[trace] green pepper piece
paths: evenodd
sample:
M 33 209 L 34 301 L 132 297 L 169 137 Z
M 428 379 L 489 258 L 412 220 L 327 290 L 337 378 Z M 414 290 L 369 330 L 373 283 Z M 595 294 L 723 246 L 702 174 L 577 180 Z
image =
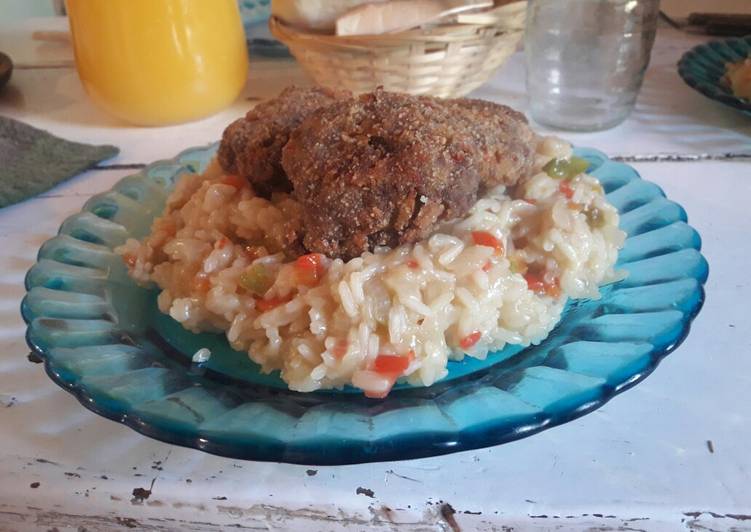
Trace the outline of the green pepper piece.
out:
M 519 253 L 514 253 L 509 257 L 510 267 L 512 273 L 519 273 L 523 274 L 526 273 L 528 267 L 526 263 L 522 257 Z
M 551 160 L 543 167 L 543 171 L 552 178 L 569 180 L 584 172 L 588 169 L 589 164 L 586 160 L 576 156 L 572 156 L 570 159 L 560 158 L 556 158 Z
M 254 264 L 244 271 L 239 277 L 239 283 L 243 288 L 257 296 L 263 296 L 272 285 L 274 280 L 268 269 L 262 264 Z
M 592 228 L 602 228 L 605 224 L 605 218 L 601 210 L 594 206 L 590 206 L 584 211 L 588 224 Z

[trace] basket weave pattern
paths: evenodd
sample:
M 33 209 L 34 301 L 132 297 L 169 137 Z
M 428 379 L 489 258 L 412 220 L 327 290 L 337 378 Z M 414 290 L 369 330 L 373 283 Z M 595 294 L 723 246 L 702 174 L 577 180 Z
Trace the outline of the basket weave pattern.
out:
M 319 85 L 348 89 L 355 93 L 369 92 L 382 85 L 386 90 L 444 97 L 461 97 L 486 82 L 496 69 L 515 51 L 523 33 L 525 2 L 513 2 L 485 23 L 455 23 L 391 34 L 346 37 L 303 32 L 272 16 L 269 22 L 270 29 L 274 36 L 284 43 L 302 66 Z

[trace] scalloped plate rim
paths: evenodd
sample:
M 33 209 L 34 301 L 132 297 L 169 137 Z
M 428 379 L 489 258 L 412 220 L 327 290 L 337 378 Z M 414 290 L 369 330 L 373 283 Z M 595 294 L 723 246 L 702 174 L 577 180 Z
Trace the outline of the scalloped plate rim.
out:
M 366 450 L 350 448 L 362 445 L 358 440 L 352 440 L 349 446 L 340 443 L 339 451 L 346 448 L 346 456 L 333 456 L 319 453 L 315 458 L 309 454 L 292 453 L 271 451 L 261 452 L 252 446 L 252 441 L 232 444 L 214 443 L 199 430 L 190 436 L 161 428 L 143 419 L 139 414 L 126 410 L 119 412 L 98 403 L 94 395 L 78 382 L 67 382 L 62 378 L 59 366 L 49 357 L 46 349 L 34 343 L 30 337 L 30 325 L 34 318 L 26 313 L 28 294 L 21 301 L 21 314 L 27 326 L 25 338 L 31 350 L 43 359 L 45 371 L 53 382 L 75 397 L 87 409 L 103 417 L 125 425 L 139 433 L 163 442 L 200 450 L 212 454 L 238 459 L 281 462 L 305 465 L 339 465 L 386 461 L 396 461 L 435 456 L 498 445 L 523 438 L 576 419 L 602 406 L 614 397 L 641 382 L 653 372 L 664 358 L 680 346 L 689 334 L 692 322 L 702 308 L 705 301 L 704 283 L 709 272 L 709 265 L 700 253 L 704 267 L 702 276 L 695 278 L 698 282 L 698 298 L 690 313 L 684 313 L 679 333 L 669 345 L 663 348 L 653 346 L 649 354 L 649 362 L 639 371 L 632 373 L 622 382 L 612 385 L 606 383 L 600 384 L 598 397 L 562 414 L 543 412 L 543 416 L 538 415 L 535 423 L 526 425 L 521 430 L 503 431 L 503 436 L 488 439 L 488 435 L 504 425 L 498 418 L 494 419 L 495 424 L 484 424 L 480 428 L 458 429 L 450 432 L 448 437 L 433 441 L 427 446 L 404 449 L 397 444 L 402 440 L 408 440 L 404 433 L 387 438 L 392 442 L 391 449 L 380 449 L 372 457 Z M 211 149 L 219 143 L 213 142 L 206 145 L 187 148 L 171 159 L 162 159 L 149 164 L 138 172 L 122 179 L 143 174 L 151 168 L 161 164 L 177 164 L 182 156 L 197 150 Z M 611 160 L 603 152 L 590 148 L 585 149 L 603 158 L 603 165 L 607 163 L 623 164 Z M 701 249 L 701 236 L 693 227 L 688 226 L 699 239 L 698 246 L 694 248 L 698 253 Z M 31 268 L 24 279 L 24 284 L 28 293 Z M 104 193 L 115 189 L 119 181 Z M 66 218 L 62 225 L 79 211 Z M 642 179 L 637 173 L 633 179 Z M 662 188 L 658 186 L 663 196 Z
M 351 465 L 376 462 L 400 461 L 441 456 L 454 453 L 492 447 L 522 439 L 577 419 L 600 408 L 612 399 L 640 383 L 653 373 L 663 359 L 677 349 L 687 338 L 693 321 L 702 308 L 705 301 L 705 291 L 702 284 L 699 303 L 685 322 L 678 339 L 670 346 L 651 358 L 651 362 L 641 371 L 634 374 L 618 386 L 606 386 L 607 390 L 599 399 L 584 404 L 562 416 L 549 415 L 534 425 L 526 425 L 524 431 L 506 432 L 506 436 L 498 439 L 493 445 L 481 440 L 476 443 L 444 442 L 441 447 L 432 446 L 429 452 L 420 451 L 406 454 L 396 446 L 393 451 L 380 451 L 376 460 L 359 459 L 343 460 L 311 460 L 274 454 L 260 457 L 256 451 L 246 455 L 237 452 L 236 445 L 214 444 L 199 434 L 190 438 L 180 438 L 176 432 L 165 432 L 158 429 L 153 430 L 151 423 L 144 423 L 138 415 L 125 413 L 118 414 L 100 405 L 89 395 L 84 387 L 67 383 L 55 372 L 47 355 L 26 336 L 27 343 L 32 350 L 43 359 L 45 372 L 53 382 L 76 398 L 81 405 L 97 415 L 126 426 L 143 435 L 159 441 L 228 458 L 266 462 L 280 462 L 298 465 L 319 466 Z M 493 432 L 492 427 L 483 432 Z

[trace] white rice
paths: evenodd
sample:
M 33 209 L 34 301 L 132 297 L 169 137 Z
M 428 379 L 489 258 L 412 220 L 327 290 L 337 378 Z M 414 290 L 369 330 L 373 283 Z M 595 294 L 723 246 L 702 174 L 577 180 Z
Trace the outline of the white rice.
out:
M 618 228 L 618 212 L 607 202 L 596 178 L 583 174 L 567 182 L 573 193 L 569 199 L 559 188 L 561 183 L 540 170 L 553 157 L 569 157 L 570 145 L 558 139 L 546 138 L 539 145 L 536 173 L 509 193 L 501 186 L 489 191 L 464 218 L 444 224 L 427 240 L 393 249 L 381 248 L 347 262 L 322 258 L 325 275 L 314 288 L 298 284 L 294 264 L 274 249 L 282 249 L 285 235 L 300 228 L 300 206 L 283 193 L 269 201 L 254 196 L 248 187 L 238 190 L 221 182 L 224 176 L 215 162 L 201 175 L 184 175 L 169 198 L 164 215 L 154 221 L 151 234 L 142 243 L 131 239 L 117 250 L 125 259 L 132 277 L 142 283 L 154 282 L 160 287 L 159 308 L 191 331 L 224 331 L 233 348 L 244 351 L 267 372 L 278 370 L 291 389 L 309 391 L 352 384 L 375 396 L 387 393 L 394 381 L 372 369 L 375 359 L 382 354 L 410 355 L 410 362 L 402 377 L 413 384 L 427 386 L 447 375 L 447 360 L 459 360 L 466 355 L 480 359 L 508 344 L 532 345 L 541 342 L 558 322 L 566 298 L 599 298 L 599 286 L 618 277 L 612 269 L 625 236 Z M 263 263 L 276 277 L 264 299 L 278 298 L 280 305 L 261 313 L 255 297 L 243 288 L 238 278 L 253 263 Z M 546 284 L 560 286 L 560 293 L 533 291 L 521 272 L 514 273 L 512 264 L 533 264 L 544 271 Z M 473 241 L 472 231 L 487 231 L 503 243 L 503 254 Z M 585 210 L 599 208 L 601 226 L 590 227 Z M 269 255 L 257 257 L 261 245 Z M 469 347 L 471 337 L 480 339 Z M 257 247 L 248 252 L 248 242 Z
M 211 351 L 207 348 L 204 347 L 197 350 L 194 354 L 192 358 L 193 363 L 201 364 L 206 362 L 210 359 L 211 355 Z

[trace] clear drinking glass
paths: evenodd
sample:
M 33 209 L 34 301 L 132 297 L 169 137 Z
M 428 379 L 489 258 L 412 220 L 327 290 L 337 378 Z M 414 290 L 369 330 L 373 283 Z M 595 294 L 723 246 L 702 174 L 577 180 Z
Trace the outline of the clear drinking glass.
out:
M 565 130 L 593 131 L 610 128 L 622 122 L 632 110 L 646 70 L 655 36 L 660 0 L 528 0 L 525 42 L 527 92 L 531 114 L 534 120 L 542 124 Z

